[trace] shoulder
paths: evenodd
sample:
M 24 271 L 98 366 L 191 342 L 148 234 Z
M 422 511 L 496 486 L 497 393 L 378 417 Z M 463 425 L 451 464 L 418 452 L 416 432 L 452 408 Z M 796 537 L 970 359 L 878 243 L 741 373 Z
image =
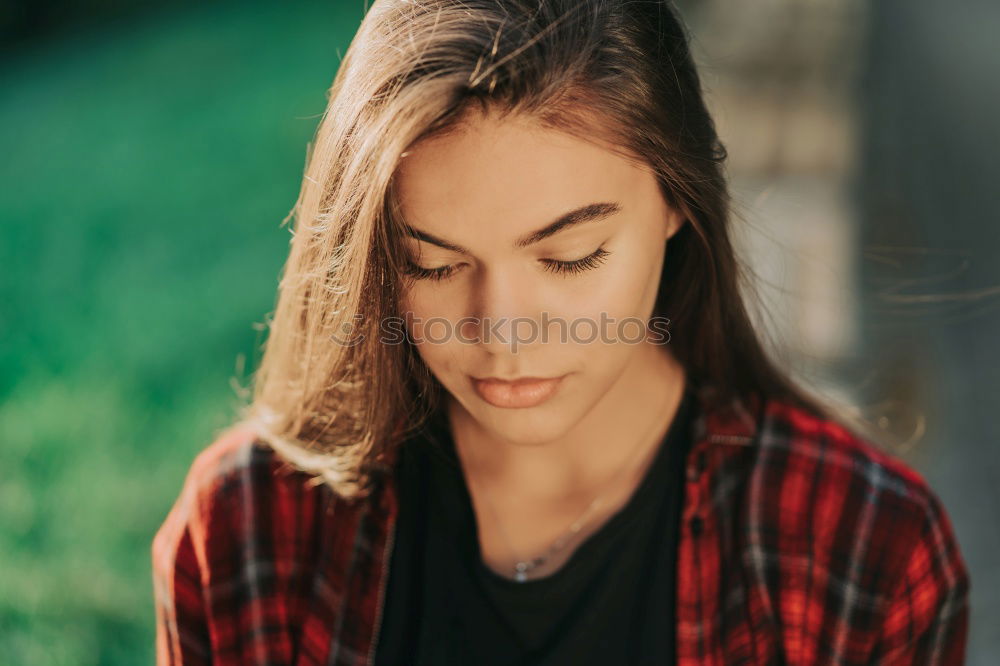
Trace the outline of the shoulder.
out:
M 790 514 L 808 521 L 814 536 L 834 546 L 851 544 L 842 531 L 845 523 L 850 523 L 856 536 L 860 533 L 886 537 L 885 547 L 910 544 L 947 519 L 941 500 L 922 474 L 909 464 L 876 443 L 852 431 L 838 420 L 781 400 L 770 400 L 766 406 L 759 440 L 757 471 L 765 491 Z
M 154 538 L 154 553 L 158 548 L 170 550 L 172 544 L 184 536 L 197 537 L 199 542 L 205 542 L 223 522 L 238 524 L 238 517 L 231 510 L 239 511 L 248 491 L 253 496 L 267 490 L 272 481 L 272 472 L 279 464 L 271 451 L 260 442 L 251 430 L 243 428 L 231 428 L 221 434 L 198 453 L 188 468 L 179 493 Z
M 172 571 L 179 553 L 189 551 L 204 578 L 223 576 L 238 562 L 249 557 L 256 560 L 280 558 L 298 560 L 316 537 L 308 527 L 316 524 L 321 512 L 332 512 L 334 503 L 338 508 L 338 515 L 350 513 L 349 509 L 341 511 L 337 498 L 328 487 L 318 483 L 309 475 L 295 469 L 251 429 L 240 426 L 225 430 L 196 455 L 189 467 L 178 495 L 155 535 L 152 544 L 154 571 Z
M 343 572 L 349 570 L 344 560 L 351 556 L 356 512 L 325 485 L 314 483 L 311 476 L 293 468 L 252 431 L 238 426 L 222 433 L 193 458 L 177 497 L 152 541 L 152 576 L 157 623 L 157 663 L 291 663 L 297 620 L 308 606 L 318 575 L 336 590 L 344 587 Z M 318 600 L 322 617 L 335 617 L 336 608 L 329 606 L 326 595 Z M 311 629 L 322 636 L 324 624 Z
M 830 617 L 833 649 L 851 651 L 875 645 L 880 654 L 916 655 L 921 650 L 953 656 L 962 649 L 968 610 L 968 574 L 950 519 L 941 500 L 922 474 L 903 460 L 833 418 L 777 399 L 767 403 L 758 440 L 757 454 L 748 489 L 752 555 L 767 580 L 779 580 L 783 596 L 800 602 L 779 610 L 786 622 L 805 622 L 808 615 Z

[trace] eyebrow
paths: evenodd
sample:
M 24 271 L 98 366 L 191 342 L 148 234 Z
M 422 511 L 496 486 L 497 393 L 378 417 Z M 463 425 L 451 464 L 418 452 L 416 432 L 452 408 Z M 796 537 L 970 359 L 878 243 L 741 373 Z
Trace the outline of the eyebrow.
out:
M 621 205 L 615 202 L 601 202 L 586 205 L 564 214 L 549 224 L 516 240 L 514 244 L 514 248 L 525 248 L 553 235 L 562 230 L 583 223 L 603 220 L 621 211 Z M 407 227 L 407 232 L 409 236 L 438 246 L 451 251 L 464 254 L 472 253 L 463 247 L 412 227 Z

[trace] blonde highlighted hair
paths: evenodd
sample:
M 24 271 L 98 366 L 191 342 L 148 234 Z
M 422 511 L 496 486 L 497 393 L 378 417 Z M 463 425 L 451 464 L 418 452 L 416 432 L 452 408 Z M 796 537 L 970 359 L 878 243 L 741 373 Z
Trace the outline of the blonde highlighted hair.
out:
M 402 432 L 419 424 L 444 391 L 411 345 L 380 342 L 380 322 L 398 315 L 406 257 L 400 240 L 406 225 L 398 214 L 392 179 L 405 152 L 419 140 L 457 129 L 472 110 L 523 115 L 546 127 L 593 140 L 643 163 L 656 175 L 666 201 L 689 222 L 670 240 L 655 313 L 679 324 L 669 344 L 695 384 L 714 384 L 720 401 L 752 393 L 780 396 L 817 409 L 821 408 L 767 358 L 739 294 L 742 274 L 729 238 L 729 195 L 723 167 L 726 155 L 706 106 L 689 47 L 689 35 L 671 3 L 664 0 L 386 0 L 373 3 L 344 57 L 328 95 L 328 104 L 310 148 L 301 189 L 293 210 L 293 236 L 263 354 L 242 420 L 289 462 L 346 498 L 366 497 Z

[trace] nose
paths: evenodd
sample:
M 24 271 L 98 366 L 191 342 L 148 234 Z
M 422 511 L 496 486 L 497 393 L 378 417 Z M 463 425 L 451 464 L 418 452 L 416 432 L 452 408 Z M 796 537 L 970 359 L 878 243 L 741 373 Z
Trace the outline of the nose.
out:
M 531 287 L 522 272 L 511 270 L 492 269 L 482 271 L 475 284 L 472 299 L 473 316 L 478 325 L 470 329 L 467 335 L 475 336 L 480 346 L 493 354 L 503 354 L 516 353 L 538 344 L 541 334 L 537 303 L 535 297 L 537 290 Z

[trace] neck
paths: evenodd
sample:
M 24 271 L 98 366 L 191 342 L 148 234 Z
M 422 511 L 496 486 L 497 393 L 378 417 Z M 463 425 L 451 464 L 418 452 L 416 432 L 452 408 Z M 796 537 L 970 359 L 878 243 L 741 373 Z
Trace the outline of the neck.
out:
M 639 478 L 673 419 L 687 381 L 683 369 L 666 348 L 647 343 L 632 359 L 618 379 L 586 415 L 560 438 L 535 446 L 523 446 L 498 439 L 482 429 L 454 400 L 449 401 L 448 410 L 456 445 L 466 476 L 476 479 L 474 485 L 490 487 L 490 497 L 517 497 L 522 502 L 576 502 L 590 497 L 620 475 L 627 479 Z M 620 445 L 608 446 L 609 441 Z

